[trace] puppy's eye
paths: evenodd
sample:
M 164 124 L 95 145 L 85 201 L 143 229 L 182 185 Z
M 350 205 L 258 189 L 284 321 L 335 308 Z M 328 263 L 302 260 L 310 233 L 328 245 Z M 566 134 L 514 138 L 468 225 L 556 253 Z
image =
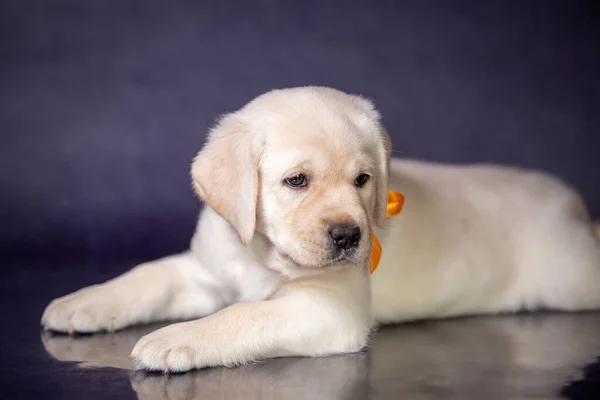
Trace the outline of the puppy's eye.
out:
M 285 179 L 285 184 L 291 187 L 296 188 L 301 188 L 306 186 L 307 184 L 307 180 L 305 176 L 306 175 L 300 174 L 295 176 L 288 178 Z
M 361 174 L 356 178 L 354 183 L 356 187 L 361 187 L 369 180 L 370 176 L 367 174 Z

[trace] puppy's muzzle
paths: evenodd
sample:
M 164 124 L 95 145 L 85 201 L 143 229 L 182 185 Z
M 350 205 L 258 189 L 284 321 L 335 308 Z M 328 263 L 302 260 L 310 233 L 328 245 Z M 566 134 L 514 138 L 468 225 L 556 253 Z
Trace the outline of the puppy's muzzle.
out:
M 347 252 L 348 251 L 353 250 L 358 247 L 361 237 L 361 228 L 354 224 L 342 223 L 338 223 L 336 224 L 332 224 L 328 229 L 330 243 L 335 250 Z

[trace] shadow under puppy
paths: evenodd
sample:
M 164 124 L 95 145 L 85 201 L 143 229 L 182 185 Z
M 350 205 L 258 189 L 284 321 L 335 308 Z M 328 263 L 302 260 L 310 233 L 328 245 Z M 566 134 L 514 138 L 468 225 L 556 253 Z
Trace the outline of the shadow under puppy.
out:
M 158 320 L 196 319 L 188 322 L 173 324 L 142 337 L 131 352 L 137 369 L 180 371 L 209 366 L 232 366 L 266 358 L 289 356 L 318 356 L 359 351 L 365 347 L 374 324 L 542 308 L 578 310 L 600 308 L 600 244 L 581 198 L 559 181 L 540 173 L 495 166 L 456 166 L 392 159 L 390 140 L 371 101 L 322 86 L 270 91 L 219 121 L 190 169 L 195 190 L 206 205 L 198 220 L 190 251 L 143 264 L 108 282 L 83 289 L 51 302 L 42 316 L 43 328 L 63 332 L 97 332 Z M 406 209 L 400 216 L 385 220 L 388 188 L 406 194 Z M 373 230 L 380 236 L 384 251 L 379 268 L 371 277 L 368 266 Z

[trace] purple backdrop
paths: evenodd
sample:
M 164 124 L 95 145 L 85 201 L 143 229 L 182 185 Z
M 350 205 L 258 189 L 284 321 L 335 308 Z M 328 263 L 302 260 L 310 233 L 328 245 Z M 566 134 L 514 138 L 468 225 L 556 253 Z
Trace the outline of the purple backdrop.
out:
M 558 1 L 337 1 L 177 1 L 8 0 L 0 3 L 0 135 L 0 245 L 3 256 L 33 258 L 55 265 L 65 259 L 87 265 L 160 256 L 186 248 L 200 204 L 189 187 L 188 164 L 202 143 L 207 129 L 218 114 L 238 108 L 258 94 L 273 88 L 316 84 L 364 94 L 375 100 L 393 137 L 396 153 L 412 157 L 451 162 L 498 162 L 540 168 L 558 175 L 582 191 L 595 216 L 600 218 L 600 147 L 598 6 L 594 2 Z

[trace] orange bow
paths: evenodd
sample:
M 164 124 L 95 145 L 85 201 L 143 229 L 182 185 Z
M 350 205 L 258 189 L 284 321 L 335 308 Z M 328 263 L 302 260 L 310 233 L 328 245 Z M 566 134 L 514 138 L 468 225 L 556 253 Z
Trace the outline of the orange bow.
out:
M 388 191 L 388 199 L 386 216 L 389 217 L 399 214 L 402 210 L 404 203 L 404 197 L 400 192 Z M 372 239 L 373 243 L 370 258 L 370 270 L 371 274 L 377 269 L 382 253 L 382 248 L 380 243 L 374 233 L 372 233 Z

